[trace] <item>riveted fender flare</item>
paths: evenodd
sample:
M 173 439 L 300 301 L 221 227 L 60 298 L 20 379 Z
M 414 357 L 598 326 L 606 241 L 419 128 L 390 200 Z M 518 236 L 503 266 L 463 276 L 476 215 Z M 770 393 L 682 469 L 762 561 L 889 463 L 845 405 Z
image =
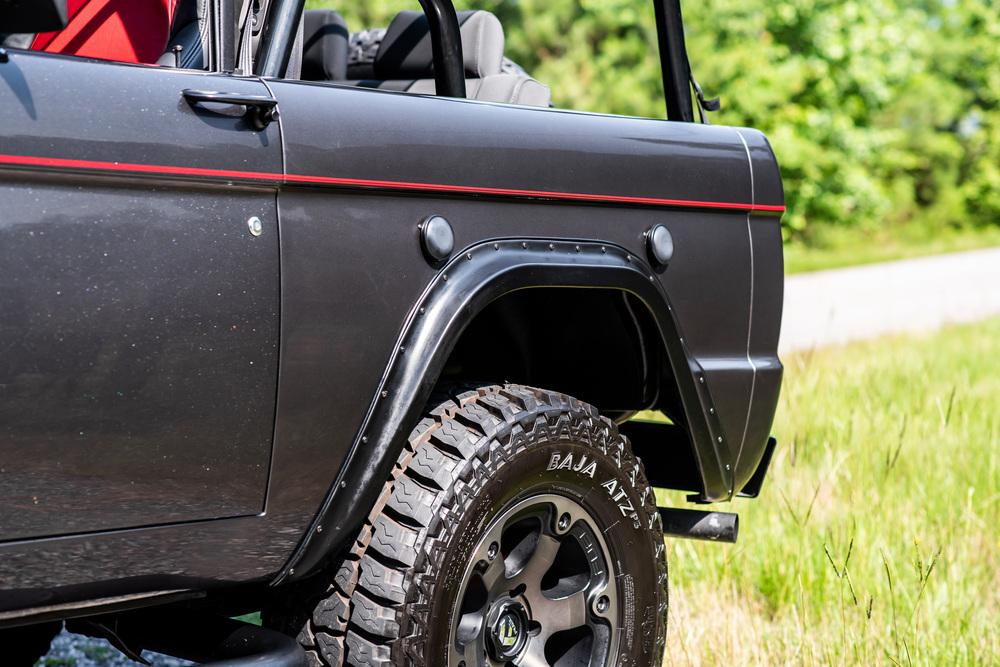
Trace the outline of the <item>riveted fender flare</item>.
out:
M 634 295 L 647 306 L 657 325 L 677 382 L 705 490 L 705 500 L 728 499 L 731 480 L 716 442 L 721 430 L 698 363 L 688 352 L 667 295 L 652 269 L 640 258 L 621 247 L 604 242 L 534 239 L 500 239 L 478 243 L 459 252 L 431 281 L 407 317 L 377 391 L 349 453 L 322 506 L 296 550 L 272 584 L 285 584 L 314 572 L 332 552 L 352 536 L 364 520 L 395 463 L 411 428 L 421 417 L 442 369 L 465 327 L 488 304 L 508 293 L 535 287 L 614 288 Z

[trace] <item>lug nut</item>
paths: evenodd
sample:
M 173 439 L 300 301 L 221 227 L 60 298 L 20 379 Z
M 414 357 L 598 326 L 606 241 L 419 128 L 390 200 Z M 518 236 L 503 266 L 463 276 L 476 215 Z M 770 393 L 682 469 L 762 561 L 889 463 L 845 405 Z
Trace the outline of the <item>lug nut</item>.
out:
M 487 557 L 491 562 L 495 559 L 499 552 L 499 546 L 497 542 L 492 542 L 489 547 L 487 553 Z
M 606 612 L 610 605 L 610 601 L 608 597 L 603 595 L 597 600 L 596 607 L 597 611 L 602 614 Z

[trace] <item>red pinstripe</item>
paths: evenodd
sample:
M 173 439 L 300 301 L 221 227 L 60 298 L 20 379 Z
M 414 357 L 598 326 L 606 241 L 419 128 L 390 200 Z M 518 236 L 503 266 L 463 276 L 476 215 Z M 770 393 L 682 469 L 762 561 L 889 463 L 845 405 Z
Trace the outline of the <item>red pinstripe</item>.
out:
M 390 190 L 538 198 L 557 200 L 638 204 L 657 206 L 734 210 L 753 212 L 782 213 L 786 208 L 781 205 L 756 204 L 585 193 L 427 183 L 278 173 L 114 162 L 0 154 L 0 165 L 19 167 L 194 177 L 264 182 L 271 184 L 292 184 L 371 188 Z

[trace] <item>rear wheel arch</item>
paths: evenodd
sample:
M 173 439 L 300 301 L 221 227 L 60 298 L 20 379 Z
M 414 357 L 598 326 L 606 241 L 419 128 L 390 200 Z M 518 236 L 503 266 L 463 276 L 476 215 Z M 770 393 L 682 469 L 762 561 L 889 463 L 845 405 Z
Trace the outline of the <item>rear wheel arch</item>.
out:
M 455 362 L 463 360 L 463 341 L 473 341 L 476 329 L 490 324 L 490 313 L 506 307 L 520 307 L 544 294 L 541 290 L 563 290 L 576 293 L 571 299 L 587 303 L 586 293 L 599 300 L 617 299 L 621 306 L 616 325 L 627 335 L 643 333 L 643 320 L 655 326 L 662 356 L 657 374 L 668 368 L 676 387 L 657 379 L 655 405 L 634 404 L 631 409 L 667 406 L 672 391 L 676 396 L 674 405 L 682 406 L 683 428 L 673 432 L 689 439 L 706 498 L 717 499 L 725 494 L 728 483 L 712 441 L 718 427 L 712 425 L 706 405 L 711 403 L 703 384 L 697 382 L 701 369 L 687 352 L 666 295 L 652 270 L 638 257 L 616 245 L 577 241 L 505 239 L 480 243 L 459 252 L 430 283 L 407 318 L 379 388 L 340 473 L 298 549 L 274 582 L 275 586 L 301 578 L 318 569 L 359 528 L 403 446 L 410 429 L 417 423 L 435 387 L 444 379 L 504 381 L 509 378 L 477 378 L 454 372 Z M 647 363 L 655 347 L 650 343 L 644 353 Z M 620 409 L 619 418 L 632 410 Z M 629 326 L 627 314 L 630 310 L 633 323 Z M 648 385 L 641 389 L 650 398 Z M 565 388 L 573 396 L 575 386 Z

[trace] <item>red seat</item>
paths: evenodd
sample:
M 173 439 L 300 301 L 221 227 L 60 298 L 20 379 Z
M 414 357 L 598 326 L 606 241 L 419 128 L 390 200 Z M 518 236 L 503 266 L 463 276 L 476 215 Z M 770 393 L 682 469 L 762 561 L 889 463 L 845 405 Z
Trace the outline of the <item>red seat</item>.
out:
M 177 0 L 68 0 L 69 17 L 66 27 L 59 31 L 38 34 L 31 45 L 33 50 L 133 63 L 154 63 L 164 52 L 170 32 L 172 19 Z

